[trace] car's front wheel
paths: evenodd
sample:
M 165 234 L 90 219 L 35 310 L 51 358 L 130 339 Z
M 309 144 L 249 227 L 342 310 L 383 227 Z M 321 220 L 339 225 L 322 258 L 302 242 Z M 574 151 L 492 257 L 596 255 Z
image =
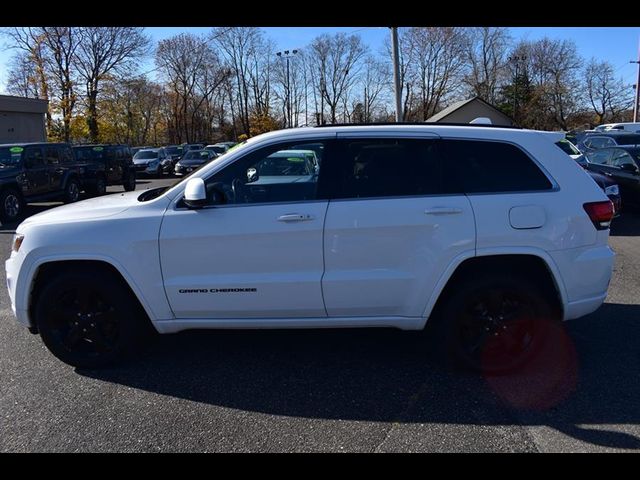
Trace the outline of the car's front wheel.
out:
M 17 221 L 21 216 L 23 212 L 24 202 L 21 196 L 16 190 L 10 188 L 0 192 L 0 220 L 3 224 Z
M 548 335 L 551 325 L 557 322 L 552 303 L 546 294 L 536 284 L 521 276 L 508 276 L 496 274 L 486 274 L 458 285 L 453 293 L 445 300 L 439 320 L 444 329 L 449 358 L 464 368 L 488 374 L 499 374 L 508 373 L 521 368 L 535 357 Z
M 47 347 L 57 358 L 70 365 L 83 368 L 96 368 L 119 362 L 134 351 L 139 344 L 145 330 L 138 306 L 130 291 L 112 274 L 106 272 L 84 269 L 76 271 L 65 271 L 49 277 L 36 297 L 34 308 L 34 319 L 43 341 Z

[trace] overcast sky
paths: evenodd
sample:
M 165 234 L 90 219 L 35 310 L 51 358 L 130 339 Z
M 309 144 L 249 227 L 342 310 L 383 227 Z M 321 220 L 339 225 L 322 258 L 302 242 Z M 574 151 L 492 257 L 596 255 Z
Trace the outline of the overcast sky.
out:
M 521 39 L 534 40 L 547 36 L 553 39 L 568 39 L 574 41 L 581 56 L 588 60 L 592 57 L 602 60 L 607 60 L 612 63 L 617 75 L 622 77 L 626 83 L 635 83 L 636 79 L 637 66 L 628 62 L 638 58 L 638 43 L 640 39 L 640 28 L 634 27 L 519 27 L 510 29 L 511 34 L 515 40 Z M 315 37 L 323 33 L 345 32 L 358 34 L 374 53 L 381 50 L 385 38 L 389 37 L 389 29 L 385 27 L 268 27 L 263 29 L 267 36 L 274 41 L 278 49 L 292 49 L 304 47 Z M 205 33 L 212 29 L 207 27 L 147 27 L 146 31 L 156 42 L 182 32 Z M 3 48 L 0 51 L 0 93 L 6 93 L 7 64 L 14 51 Z M 141 67 L 144 72 L 154 69 L 153 58 L 148 58 Z

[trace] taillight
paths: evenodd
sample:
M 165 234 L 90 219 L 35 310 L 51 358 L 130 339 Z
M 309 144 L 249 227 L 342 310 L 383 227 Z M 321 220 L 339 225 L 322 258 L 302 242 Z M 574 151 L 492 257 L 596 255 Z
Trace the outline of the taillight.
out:
M 597 230 L 604 230 L 609 228 L 615 212 L 613 204 L 610 200 L 605 201 L 585 203 L 583 207 Z

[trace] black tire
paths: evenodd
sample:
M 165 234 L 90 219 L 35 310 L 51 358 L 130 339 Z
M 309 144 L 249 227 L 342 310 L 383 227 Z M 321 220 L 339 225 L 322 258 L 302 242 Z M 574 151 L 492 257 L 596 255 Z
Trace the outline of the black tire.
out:
M 497 375 L 511 373 L 520 369 L 533 360 L 546 340 L 552 324 L 557 323 L 558 319 L 548 295 L 535 283 L 520 275 L 486 274 L 455 285 L 437 312 L 437 335 L 442 335 L 440 344 L 445 348 L 444 355 L 449 365 L 485 374 Z
M 12 188 L 8 188 L 0 192 L 0 221 L 4 224 L 18 221 L 21 217 L 24 211 L 24 200 L 17 190 Z
M 72 366 L 82 368 L 97 368 L 118 363 L 124 360 L 133 353 L 140 344 L 147 330 L 137 304 L 131 293 L 121 281 L 111 274 L 88 269 L 60 273 L 49 279 L 37 296 L 34 308 L 34 319 L 45 346 L 60 360 Z
M 101 196 L 105 194 L 106 194 L 107 187 L 107 183 L 105 178 L 101 176 L 99 176 L 96 180 L 95 184 L 93 184 L 90 190 L 91 194 L 94 196 Z
M 136 187 L 136 178 L 135 173 L 131 172 L 130 173 L 126 175 L 123 181 L 123 186 L 125 191 L 134 191 Z
M 80 192 L 80 187 L 79 182 L 74 178 L 70 178 L 67 182 L 64 193 L 64 197 L 63 199 L 64 203 L 73 203 L 79 200 Z

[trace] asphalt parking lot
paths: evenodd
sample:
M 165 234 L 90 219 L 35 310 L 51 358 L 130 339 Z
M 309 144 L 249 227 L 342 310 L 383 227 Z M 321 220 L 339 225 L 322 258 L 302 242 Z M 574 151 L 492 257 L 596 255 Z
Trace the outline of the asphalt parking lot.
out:
M 447 371 L 428 352 L 433 340 L 425 333 L 387 330 L 253 331 L 187 332 L 156 338 L 133 363 L 100 371 L 77 370 L 56 360 L 45 348 L 40 339 L 15 323 L 9 304 L 2 265 L 0 296 L 0 451 L 143 451 L 276 452 L 311 451 L 352 452 L 427 451 L 501 452 L 630 451 L 640 448 L 640 214 L 627 213 L 614 221 L 610 243 L 617 253 L 614 274 L 606 304 L 594 314 L 566 324 L 550 341 L 546 355 L 518 375 L 489 378 Z M 6 259 L 15 225 L 0 226 L 0 254 Z M 171 180 L 142 180 L 137 190 L 175 181 Z M 52 207 L 43 204 L 30 207 L 30 214 Z M 110 187 L 112 193 L 122 188 Z

